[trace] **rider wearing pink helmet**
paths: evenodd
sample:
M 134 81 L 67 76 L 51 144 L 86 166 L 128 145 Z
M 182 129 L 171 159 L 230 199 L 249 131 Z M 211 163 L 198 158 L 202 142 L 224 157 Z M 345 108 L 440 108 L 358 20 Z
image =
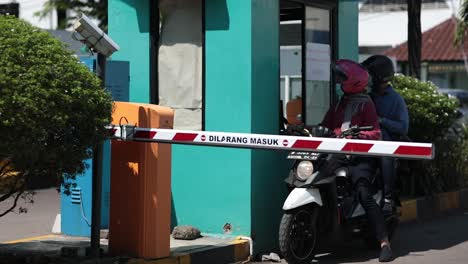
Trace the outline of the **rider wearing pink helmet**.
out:
M 341 99 L 337 105 L 331 107 L 328 111 L 322 123 L 325 126 L 333 130 L 338 135 L 342 130 L 347 129 L 352 126 L 373 126 L 375 130 L 369 131 L 362 131 L 359 136 L 360 139 L 380 140 L 381 134 L 378 122 L 378 117 L 373 103 L 370 97 L 365 93 L 368 85 L 369 76 L 366 70 L 359 64 L 350 60 L 337 60 L 334 70 L 337 82 L 341 84 L 341 88 L 345 94 Z
M 344 59 L 337 61 L 335 66 L 334 71 L 338 78 L 338 82 L 342 84 L 343 91 L 347 94 L 352 94 L 363 93 L 366 89 L 368 85 L 369 76 L 366 70 L 360 65 L 353 61 Z
M 329 109 L 322 123 L 322 125 L 332 130 L 338 135 L 344 130 L 354 126 L 373 126 L 373 130 L 369 131 L 363 131 L 358 135 L 358 139 L 378 140 L 382 137 L 375 106 L 372 100 L 366 93 L 369 77 L 367 70 L 357 63 L 350 60 L 337 60 L 334 70 L 337 83 L 341 84 L 344 95 L 338 103 Z M 370 224 L 375 232 L 376 238 L 380 241 L 381 249 L 379 261 L 384 262 L 392 261 L 393 257 L 386 229 L 384 217 L 380 208 L 372 197 L 371 184 L 377 168 L 377 163 L 375 158 L 365 157 L 354 157 L 347 164 L 354 186 L 361 204 L 365 210 Z

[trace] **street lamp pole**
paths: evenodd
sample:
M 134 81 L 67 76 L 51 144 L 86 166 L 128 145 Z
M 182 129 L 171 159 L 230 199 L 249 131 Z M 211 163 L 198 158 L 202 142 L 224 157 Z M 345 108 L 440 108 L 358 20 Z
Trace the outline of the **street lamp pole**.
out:
M 81 14 L 79 19 L 75 23 L 73 27 L 74 31 L 72 37 L 86 44 L 89 48 L 97 53 L 96 74 L 101 80 L 101 85 L 102 89 L 105 89 L 105 82 L 106 78 L 105 74 L 106 70 L 106 59 L 121 48 L 109 37 L 109 36 L 96 25 L 85 15 Z M 104 140 L 99 140 L 94 147 L 93 152 L 92 205 L 91 241 L 91 245 L 88 252 L 90 256 L 99 257 L 101 252 L 100 247 L 101 212 L 102 202 L 102 186 L 103 148 Z M 76 35 L 80 35 L 81 39 L 77 39 Z
M 103 150 L 103 142 L 101 139 L 96 145 L 93 154 L 93 169 L 92 192 L 92 210 L 91 233 L 91 240 L 90 255 L 94 257 L 100 257 L 100 242 L 101 220 L 102 194 L 102 184 Z M 96 72 L 98 76 L 101 80 L 101 85 L 104 90 L 105 88 L 105 80 L 106 58 L 103 54 L 99 53 L 97 55 Z

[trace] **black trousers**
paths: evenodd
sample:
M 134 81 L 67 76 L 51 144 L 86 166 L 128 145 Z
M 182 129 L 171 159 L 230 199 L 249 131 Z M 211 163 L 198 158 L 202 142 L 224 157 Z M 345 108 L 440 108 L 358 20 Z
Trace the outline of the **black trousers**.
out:
M 381 173 L 384 185 L 384 192 L 385 198 L 390 199 L 393 197 L 393 191 L 396 177 L 395 160 L 394 158 L 388 157 L 382 157 L 380 163 Z
M 368 158 L 361 158 L 354 161 L 352 165 L 349 168 L 353 182 L 355 191 L 356 191 L 358 198 L 366 213 L 369 223 L 376 235 L 376 238 L 380 241 L 387 238 L 387 234 L 384 217 L 380 208 L 375 201 L 372 196 L 371 183 L 375 175 L 377 163 L 376 159 Z

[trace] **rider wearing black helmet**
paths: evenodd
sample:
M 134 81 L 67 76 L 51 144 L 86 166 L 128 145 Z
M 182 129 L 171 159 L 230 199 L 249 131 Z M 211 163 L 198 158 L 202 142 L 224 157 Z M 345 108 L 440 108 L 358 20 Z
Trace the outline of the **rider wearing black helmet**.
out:
M 408 131 L 409 123 L 408 113 L 406 104 L 404 100 L 392 87 L 390 83 L 395 73 L 393 63 L 388 57 L 381 55 L 373 55 L 364 61 L 362 64 L 368 71 L 371 77 L 371 97 L 374 101 L 379 118 L 379 122 L 382 133 L 382 140 L 397 141 L 406 136 Z M 384 213 L 391 213 L 393 199 L 393 187 L 396 175 L 395 168 L 395 159 L 386 157 L 381 159 L 381 172 L 384 182 L 385 200 L 385 204 L 383 209 Z
M 362 64 L 368 71 L 372 78 L 372 83 L 374 84 L 388 84 L 393 78 L 395 73 L 393 63 L 391 59 L 383 55 L 373 55 L 365 60 Z M 387 87 L 384 85 L 384 89 Z

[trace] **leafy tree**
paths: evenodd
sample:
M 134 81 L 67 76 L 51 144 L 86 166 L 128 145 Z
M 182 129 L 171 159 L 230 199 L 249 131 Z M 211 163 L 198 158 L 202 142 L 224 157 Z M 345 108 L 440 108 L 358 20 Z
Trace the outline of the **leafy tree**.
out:
M 13 198 L 13 204 L 4 212 L 0 212 L 1 216 L 15 209 L 16 203 L 34 183 L 52 179 L 58 182 L 62 179 L 62 174 L 72 178 L 85 169 L 84 160 L 91 157 L 91 148 L 106 135 L 104 126 L 110 123 L 112 110 L 112 102 L 110 94 L 101 88 L 99 79 L 72 55 L 61 42 L 48 33 L 37 28 L 22 20 L 9 16 L 0 16 L 0 203 Z
M 100 21 L 99 25 L 102 30 L 107 31 L 108 19 L 108 1 L 106 0 L 48 0 L 44 6 L 43 10 L 37 13 L 38 16 L 44 17 L 48 15 L 52 10 L 57 10 L 59 28 L 63 29 L 70 26 L 69 21 L 76 19 L 76 15 L 66 17 L 66 11 L 69 10 L 76 14 L 83 13 L 90 17 L 94 18 Z

